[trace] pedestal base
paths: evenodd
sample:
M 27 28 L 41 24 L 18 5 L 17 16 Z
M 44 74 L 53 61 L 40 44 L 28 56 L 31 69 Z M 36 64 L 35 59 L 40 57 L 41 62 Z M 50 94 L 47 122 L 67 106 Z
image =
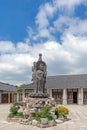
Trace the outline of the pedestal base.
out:
M 40 93 L 33 93 L 29 95 L 29 97 L 36 98 L 48 98 L 49 96 L 49 94 L 42 93 L 38 92 Z

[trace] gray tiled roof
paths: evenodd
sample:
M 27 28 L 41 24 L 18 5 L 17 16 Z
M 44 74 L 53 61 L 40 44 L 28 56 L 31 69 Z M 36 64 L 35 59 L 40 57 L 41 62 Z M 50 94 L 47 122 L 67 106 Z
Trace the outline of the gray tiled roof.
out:
M 0 82 L 0 91 L 1 91 L 14 92 L 16 92 L 16 87 L 12 85 Z
M 28 89 L 34 89 L 33 83 L 32 83 L 30 84 L 29 84 L 22 88 L 23 90 Z
M 51 76 L 47 77 L 46 88 L 78 88 L 82 87 L 87 88 L 87 74 L 82 74 L 78 75 L 65 75 L 55 76 Z
M 61 88 L 78 88 L 82 87 L 87 88 L 87 74 L 81 74 L 77 75 L 66 75 L 52 76 L 48 76 L 47 79 L 46 84 L 46 88 L 52 88 L 50 89 L 54 88 L 52 89 L 56 88 L 54 89 Z M 22 89 L 34 89 L 33 84 L 30 84 L 25 87 Z

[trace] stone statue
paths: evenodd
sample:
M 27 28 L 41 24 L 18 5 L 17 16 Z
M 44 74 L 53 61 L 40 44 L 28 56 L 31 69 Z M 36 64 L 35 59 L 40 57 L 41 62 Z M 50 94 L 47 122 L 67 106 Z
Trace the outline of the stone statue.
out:
M 34 92 L 33 96 L 37 95 L 37 97 L 40 97 L 42 94 L 42 97 L 45 96 L 45 86 L 46 80 L 47 70 L 47 66 L 45 62 L 43 61 L 42 60 L 42 54 L 39 54 L 39 58 L 38 61 L 33 63 L 32 72 L 33 72 L 32 75 L 32 79 L 35 89 L 35 94 Z

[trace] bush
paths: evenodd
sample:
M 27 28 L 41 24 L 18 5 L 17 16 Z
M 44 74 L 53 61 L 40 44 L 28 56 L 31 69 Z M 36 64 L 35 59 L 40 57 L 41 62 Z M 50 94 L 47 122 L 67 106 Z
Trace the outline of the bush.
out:
M 15 117 L 19 117 L 23 118 L 24 117 L 23 112 L 19 112 L 15 114 L 10 113 L 8 117 L 12 118 Z
M 23 112 L 19 112 L 15 115 L 18 117 L 22 117 L 23 118 L 24 117 Z
M 13 118 L 14 116 L 11 112 L 8 116 L 8 117 Z
M 18 107 L 13 105 L 10 109 L 10 111 L 13 115 L 17 114 L 18 110 Z
M 40 119 L 43 118 L 48 118 L 48 120 L 52 120 L 53 118 L 53 116 L 50 112 L 50 107 L 49 106 L 45 106 L 41 108 L 40 112 L 36 112 L 35 115 L 35 117 L 34 118 L 38 121 L 42 120 Z
M 13 103 L 13 104 L 10 109 L 10 112 L 9 117 L 12 117 L 10 118 L 15 117 L 24 117 L 23 114 L 23 112 L 18 112 L 18 111 L 20 107 L 19 108 L 19 103 Z
M 62 106 L 58 106 L 57 105 L 56 110 L 59 114 L 59 116 L 63 116 L 63 117 L 69 114 L 69 110 L 64 106 L 60 105 Z

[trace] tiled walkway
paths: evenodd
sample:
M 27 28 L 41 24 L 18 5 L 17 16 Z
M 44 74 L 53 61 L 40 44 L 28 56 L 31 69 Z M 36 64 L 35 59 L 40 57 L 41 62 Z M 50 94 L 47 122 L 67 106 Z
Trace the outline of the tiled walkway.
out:
M 81 105 L 67 105 L 66 108 L 67 106 L 70 111 L 70 113 L 68 117 L 72 120 L 70 120 L 60 124 L 57 124 L 57 126 L 48 128 L 45 129 L 48 130 L 87 130 L 87 105 L 79 106 Z M 39 128 L 31 126 L 18 124 L 19 123 L 8 123 L 6 120 L 8 114 L 9 106 L 10 105 L 0 105 L 0 130 L 43 130 L 46 128 Z

